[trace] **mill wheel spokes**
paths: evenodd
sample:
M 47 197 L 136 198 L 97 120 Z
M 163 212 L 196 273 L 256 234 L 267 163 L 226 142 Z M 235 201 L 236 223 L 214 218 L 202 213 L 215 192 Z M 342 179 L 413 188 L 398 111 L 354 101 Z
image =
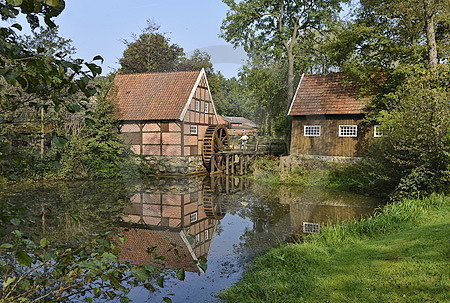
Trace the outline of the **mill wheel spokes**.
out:
M 202 156 L 204 165 L 208 172 L 211 172 L 213 168 L 216 171 L 223 170 L 225 167 L 225 158 L 221 155 L 217 155 L 219 152 L 229 148 L 229 143 L 230 141 L 228 136 L 227 129 L 224 125 L 209 125 L 205 133 L 205 136 L 203 141 Z

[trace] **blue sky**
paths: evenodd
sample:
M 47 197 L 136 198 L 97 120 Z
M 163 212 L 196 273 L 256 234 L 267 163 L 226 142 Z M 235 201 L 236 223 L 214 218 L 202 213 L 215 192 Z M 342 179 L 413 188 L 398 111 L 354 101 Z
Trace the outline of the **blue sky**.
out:
M 219 37 L 221 23 L 227 13 L 227 6 L 219 0 L 138 0 L 67 0 L 65 9 L 62 14 L 55 19 L 60 28 L 60 35 L 73 41 L 73 45 L 77 50 L 76 56 L 88 60 L 99 54 L 106 60 L 102 66 L 107 73 L 118 66 L 118 60 L 122 55 L 125 46 L 120 40 L 125 39 L 130 39 L 132 33 L 139 34 L 146 25 L 147 19 L 152 19 L 171 40 L 171 42 L 180 45 L 188 54 L 195 49 L 201 49 L 207 51 L 212 57 L 212 61 L 216 70 L 220 70 L 226 77 L 236 76 L 239 69 L 245 58 L 245 53 L 241 50 L 236 50 L 229 44 Z

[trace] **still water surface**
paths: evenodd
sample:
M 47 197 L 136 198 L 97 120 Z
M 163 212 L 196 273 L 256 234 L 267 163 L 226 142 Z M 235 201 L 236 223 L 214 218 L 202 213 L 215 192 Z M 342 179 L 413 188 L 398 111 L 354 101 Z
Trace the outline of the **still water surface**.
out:
M 69 239 L 75 232 L 103 232 L 109 230 L 118 230 L 127 238 L 121 246 L 120 261 L 140 265 L 149 263 L 165 265 L 165 285 L 154 292 L 138 287 L 133 289 L 129 296 L 134 302 L 162 302 L 166 296 L 174 302 L 217 302 L 216 294 L 221 290 L 234 284 L 241 276 L 245 268 L 253 258 L 284 241 L 291 235 L 319 232 L 324 224 L 354 219 L 371 214 L 379 203 L 374 199 L 349 193 L 327 190 L 317 187 L 272 187 L 262 184 L 256 184 L 247 179 L 217 176 L 216 177 L 164 178 L 130 181 L 62 182 L 35 184 L 11 185 L 0 187 L 0 199 L 6 202 L 19 203 L 33 203 L 43 222 L 42 226 L 62 239 Z M 183 282 L 177 278 L 174 269 L 184 268 L 186 274 Z

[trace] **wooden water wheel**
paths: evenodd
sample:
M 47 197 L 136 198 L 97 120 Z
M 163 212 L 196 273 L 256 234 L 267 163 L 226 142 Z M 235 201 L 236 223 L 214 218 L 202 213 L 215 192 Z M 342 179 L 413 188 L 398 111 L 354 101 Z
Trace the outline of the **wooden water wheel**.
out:
M 207 218 L 212 219 L 220 220 L 221 219 L 225 216 L 226 212 L 226 211 L 222 206 L 220 203 L 216 203 L 216 196 L 214 192 L 210 186 L 205 184 L 204 183 L 203 190 L 203 203 L 204 211 L 205 213 Z
M 229 144 L 230 140 L 227 132 L 227 128 L 223 125 L 209 125 L 205 133 L 205 136 L 203 141 L 202 156 L 204 165 L 208 172 L 215 171 L 219 171 L 224 169 L 226 164 L 225 161 L 225 156 L 218 154 L 219 152 L 229 148 Z

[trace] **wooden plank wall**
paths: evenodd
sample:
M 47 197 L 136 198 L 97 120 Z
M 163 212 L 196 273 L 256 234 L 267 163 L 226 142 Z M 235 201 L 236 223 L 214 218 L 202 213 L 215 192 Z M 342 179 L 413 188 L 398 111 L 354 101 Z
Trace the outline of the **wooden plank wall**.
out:
M 369 143 L 370 138 L 373 137 L 373 127 L 367 128 L 362 126 L 363 115 L 317 115 L 313 116 L 294 116 L 292 123 L 291 143 L 290 152 L 291 155 L 300 154 L 328 156 L 340 156 L 349 157 L 362 156 Z M 358 137 L 339 137 L 339 125 L 358 125 Z M 318 137 L 308 137 L 304 136 L 304 125 L 321 125 L 321 135 Z

